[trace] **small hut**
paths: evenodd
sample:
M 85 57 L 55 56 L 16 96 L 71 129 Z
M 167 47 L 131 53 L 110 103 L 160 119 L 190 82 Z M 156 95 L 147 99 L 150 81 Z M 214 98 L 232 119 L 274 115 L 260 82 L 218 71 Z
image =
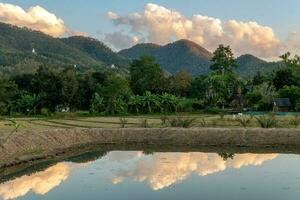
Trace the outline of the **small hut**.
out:
M 289 98 L 275 98 L 273 104 L 274 102 L 274 107 L 277 111 L 282 112 L 286 112 L 290 111 L 291 107 L 292 106 Z

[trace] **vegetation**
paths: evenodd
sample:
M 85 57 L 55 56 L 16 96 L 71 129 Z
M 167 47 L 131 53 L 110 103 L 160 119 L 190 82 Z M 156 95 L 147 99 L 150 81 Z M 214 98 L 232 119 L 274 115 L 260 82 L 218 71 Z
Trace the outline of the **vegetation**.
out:
M 275 114 L 268 114 L 270 115 L 266 115 L 255 117 L 257 121 L 257 122 L 260 126 L 262 128 L 275 128 L 277 126 L 278 122 L 275 116 L 273 115 Z
M 187 40 L 182 40 L 166 46 L 148 45 L 136 45 L 137 49 L 145 49 L 140 53 L 154 55 L 135 58 L 131 63 L 121 55 L 133 55 L 132 50 L 123 51 L 118 54 L 114 53 L 102 43 L 94 39 L 82 37 L 74 37 L 62 39 L 53 38 L 41 33 L 0 23 L 0 49 L 1 53 L 0 59 L 1 71 L 5 72 L 0 74 L 0 115 L 13 116 L 39 116 L 50 117 L 83 111 L 93 116 L 105 115 L 113 116 L 162 114 L 167 115 L 187 112 L 212 113 L 220 115 L 220 119 L 214 119 L 208 123 L 206 119 L 202 118 L 199 126 L 217 125 L 221 121 L 226 120 L 227 115 L 248 111 L 262 111 L 266 112 L 277 111 L 278 108 L 274 106 L 274 98 L 288 98 L 291 103 L 291 111 L 300 111 L 300 60 L 299 56 L 292 57 L 289 52 L 281 56 L 281 66 L 271 73 L 258 73 L 253 77 L 242 78 L 236 71 L 244 66 L 242 58 L 235 59 L 234 55 L 229 46 L 220 45 L 213 54 Z M 189 60 L 193 66 L 200 66 L 195 57 L 206 59 L 207 72 L 195 77 L 193 70 L 186 66 L 184 70 L 176 65 L 181 60 Z M 163 117 L 161 121 L 164 127 L 168 124 L 172 126 L 188 127 L 194 121 L 180 117 L 167 119 Z M 271 116 L 256 117 L 256 121 L 264 128 L 275 126 L 276 120 Z M 22 63 L 26 60 L 32 60 L 26 63 L 34 70 L 25 72 L 21 70 L 17 73 L 7 73 L 7 67 L 19 65 L 23 69 L 27 68 Z M 172 55 L 167 59 L 174 61 L 174 68 L 167 70 L 173 74 L 165 73 L 166 66 L 162 59 L 166 59 L 168 55 Z M 235 122 L 245 127 L 251 124 L 252 119 L 238 117 Z M 248 55 L 242 57 L 252 63 L 265 64 L 263 60 L 258 60 Z M 123 70 L 105 69 L 105 66 L 115 64 L 119 65 Z M 149 126 L 148 121 L 142 123 L 143 128 Z M 120 120 L 121 127 L 125 126 L 125 121 Z M 299 120 L 290 123 L 297 126 Z M 31 52 L 34 47 L 38 53 Z M 30 41 L 33 46 L 24 41 Z M 180 55 L 190 59 L 184 59 Z M 34 65 L 33 61 L 39 63 Z

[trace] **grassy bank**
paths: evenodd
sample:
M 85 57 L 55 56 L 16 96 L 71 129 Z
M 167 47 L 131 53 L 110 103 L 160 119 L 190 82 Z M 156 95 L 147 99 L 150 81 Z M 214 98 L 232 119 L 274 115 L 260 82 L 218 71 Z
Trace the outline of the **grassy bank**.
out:
M 231 115 L 219 116 L 221 115 L 203 114 L 196 114 L 164 115 L 150 115 L 132 116 L 96 117 L 92 117 L 73 114 L 66 114 L 62 116 L 26 118 L 13 118 L 13 121 L 20 126 L 18 126 L 18 132 L 31 131 L 29 130 L 40 131 L 55 129 L 89 128 L 121 128 L 119 127 L 132 128 L 144 127 L 153 128 L 170 127 L 175 125 L 168 123 L 163 123 L 163 121 L 177 118 L 186 119 L 193 119 L 189 127 L 200 127 L 239 128 L 243 127 L 243 122 L 246 123 L 246 127 L 261 127 L 256 117 L 245 117 L 247 120 L 238 120 L 238 117 L 235 118 Z M 276 123 L 272 126 L 279 128 L 296 128 L 300 126 L 300 121 L 297 117 L 286 115 L 288 116 L 275 116 Z M 0 122 L 0 133 L 2 136 L 10 133 L 16 130 L 16 127 L 9 121 L 2 119 Z

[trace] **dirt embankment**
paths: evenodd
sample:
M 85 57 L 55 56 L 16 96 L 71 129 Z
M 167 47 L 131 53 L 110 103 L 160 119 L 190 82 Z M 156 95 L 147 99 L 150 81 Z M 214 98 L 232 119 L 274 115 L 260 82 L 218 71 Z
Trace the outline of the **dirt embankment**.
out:
M 77 129 L 55 130 L 39 132 L 14 133 L 5 143 L 0 144 L 0 167 L 8 166 L 31 160 L 42 158 L 64 152 L 68 150 L 94 144 L 142 144 L 149 145 L 200 146 L 204 146 L 261 147 L 280 147 L 285 146 L 296 147 L 300 146 L 300 129 L 239 129 L 217 128 L 206 128 L 184 129 L 176 128 L 154 129 Z

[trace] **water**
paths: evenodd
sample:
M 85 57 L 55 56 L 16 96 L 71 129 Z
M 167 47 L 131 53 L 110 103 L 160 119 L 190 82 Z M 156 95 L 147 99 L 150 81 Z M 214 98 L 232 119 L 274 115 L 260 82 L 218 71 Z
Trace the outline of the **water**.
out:
M 195 152 L 187 153 L 145 153 L 137 151 L 124 152 L 112 151 L 93 161 L 93 155 L 89 155 L 89 158 L 75 157 L 65 162 L 57 163 L 31 173 L 21 175 L 0 184 L 0 199 L 44 200 L 65 199 L 80 200 L 87 199 L 92 200 L 107 199 L 111 200 L 122 199 L 134 200 L 167 199 L 177 200 L 182 199 L 197 200 L 201 199 L 208 200 L 248 200 L 253 199 L 276 200 L 298 200 L 300 196 L 300 156 L 284 154 L 224 154 Z

